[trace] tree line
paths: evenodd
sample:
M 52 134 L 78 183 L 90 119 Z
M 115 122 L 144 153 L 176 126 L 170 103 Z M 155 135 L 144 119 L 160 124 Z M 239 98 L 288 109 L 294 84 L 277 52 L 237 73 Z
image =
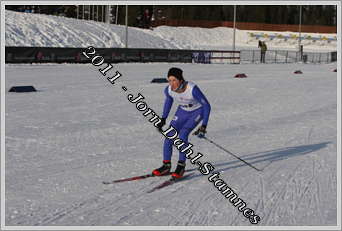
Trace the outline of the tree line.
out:
M 141 15 L 147 8 L 151 13 L 152 19 L 157 20 L 171 19 L 190 20 L 226 21 L 233 21 L 234 13 L 234 5 L 130 5 L 128 9 L 128 16 L 129 25 L 134 26 L 136 23 L 136 18 Z M 295 5 L 236 5 L 236 21 L 241 22 L 251 22 L 277 24 L 298 24 L 300 7 Z M 302 18 L 301 20 L 303 25 L 316 25 L 337 26 L 337 5 L 302 5 Z M 28 8 L 33 8 L 35 13 L 41 13 L 65 16 L 75 18 L 77 17 L 77 5 L 48 5 L 30 6 L 6 5 L 6 9 L 21 11 Z M 119 24 L 125 24 L 125 6 L 121 5 L 118 9 L 114 6 L 111 13 L 111 21 L 118 21 Z M 100 12 L 99 17 L 103 18 L 102 12 Z M 113 20 L 116 16 L 118 11 L 117 20 Z M 84 8 L 80 5 L 78 9 Z
M 241 22 L 251 22 L 277 24 L 299 24 L 299 13 L 300 7 L 293 5 L 237 5 L 236 10 L 236 21 Z M 205 6 L 157 6 L 154 8 L 159 8 L 165 11 L 166 17 L 174 19 L 199 20 L 228 21 L 233 21 L 234 13 L 234 6 L 230 5 L 209 5 Z M 336 22 L 337 18 L 336 14 L 337 8 L 333 5 L 304 5 L 302 8 L 302 24 L 307 25 L 321 25 L 336 26 Z

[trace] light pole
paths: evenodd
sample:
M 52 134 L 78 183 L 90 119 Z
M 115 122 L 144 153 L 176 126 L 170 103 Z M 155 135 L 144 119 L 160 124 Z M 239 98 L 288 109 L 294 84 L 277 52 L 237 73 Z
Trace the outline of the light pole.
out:
M 232 45 L 233 49 L 233 62 L 235 65 L 235 45 L 236 29 L 236 5 L 234 5 L 234 13 L 233 28 L 233 47 Z
M 299 8 L 299 32 L 298 47 L 300 54 L 301 52 L 301 32 L 302 16 L 302 5 L 300 5 Z
M 79 17 L 79 5 L 76 5 L 77 13 L 77 20 Z
M 95 21 L 95 5 L 92 5 L 93 15 L 93 19 L 91 20 Z
M 111 17 L 112 14 L 111 13 L 113 8 L 112 5 L 107 5 L 106 8 L 105 12 L 106 10 L 105 16 L 106 14 L 106 20 L 105 18 L 106 22 L 106 23 L 111 24 L 112 15 Z
M 233 31 L 233 51 L 235 51 L 235 39 L 236 25 L 236 5 L 234 5 L 234 13 L 233 28 L 234 28 Z
M 115 23 L 117 26 L 118 22 L 118 4 L 116 7 L 116 12 L 115 17 L 116 23 Z
M 126 29 L 125 44 L 125 48 L 128 48 L 128 5 L 126 5 L 126 12 L 125 19 Z
M 102 5 L 101 10 L 102 8 L 102 12 L 101 17 L 102 15 L 101 20 L 103 22 L 105 22 L 104 13 L 104 7 L 106 6 Z

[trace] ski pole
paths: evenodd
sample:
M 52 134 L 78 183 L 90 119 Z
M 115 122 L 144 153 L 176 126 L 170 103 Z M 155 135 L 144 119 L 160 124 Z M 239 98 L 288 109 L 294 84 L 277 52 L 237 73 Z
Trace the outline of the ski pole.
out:
M 246 164 L 251 167 L 258 171 L 262 171 L 251 164 L 242 159 L 226 149 L 217 144 L 213 141 L 204 136 L 203 138 L 209 142 L 213 144 L 227 153 L 233 156 Z

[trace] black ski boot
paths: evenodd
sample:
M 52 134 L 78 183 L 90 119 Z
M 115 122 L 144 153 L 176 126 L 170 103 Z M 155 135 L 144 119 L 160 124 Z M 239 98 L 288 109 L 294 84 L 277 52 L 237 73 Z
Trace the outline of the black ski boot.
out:
M 169 160 L 164 160 L 163 162 L 163 166 L 157 169 L 153 170 L 152 174 L 156 176 L 160 176 L 167 175 L 170 173 L 171 165 L 171 161 Z
M 171 174 L 173 178 L 179 179 L 182 178 L 185 171 L 185 165 L 186 167 L 185 161 L 178 161 L 177 167 L 175 171 L 176 172 L 174 172 Z

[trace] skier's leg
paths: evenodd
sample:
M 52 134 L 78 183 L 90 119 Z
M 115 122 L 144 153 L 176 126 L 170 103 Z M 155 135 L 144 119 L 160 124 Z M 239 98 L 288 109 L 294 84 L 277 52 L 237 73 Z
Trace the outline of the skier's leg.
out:
M 184 128 L 180 130 L 179 138 L 185 143 L 184 147 L 186 147 L 188 144 L 188 136 L 190 133 L 192 129 L 188 128 Z M 180 151 L 179 152 L 179 161 L 184 161 L 184 162 L 186 161 L 186 157 L 185 154 L 187 154 Z M 194 127 L 196 127 L 195 125 Z
M 184 147 L 188 145 L 188 137 L 191 132 L 199 123 L 203 118 L 202 115 L 202 108 L 198 109 L 193 112 L 179 132 L 179 138 L 185 143 Z M 184 153 L 180 151 L 179 154 L 179 161 L 186 161 L 186 153 Z
M 185 111 L 184 113 L 184 111 L 180 109 L 181 110 L 177 110 L 173 119 L 170 124 L 172 127 L 176 129 L 178 133 L 186 121 Z M 163 159 L 169 161 L 170 159 L 171 161 L 173 140 L 169 139 L 170 138 L 165 138 L 164 142 L 163 151 Z M 175 132 L 172 132 L 168 133 L 168 136 L 172 136 L 176 133 Z
M 172 149 L 173 141 L 168 138 L 165 138 L 164 142 L 163 151 L 163 166 L 159 168 L 152 171 L 152 174 L 158 176 L 164 175 L 169 173 L 171 168 L 171 163 Z M 182 116 L 181 110 L 180 112 L 178 109 L 173 119 L 170 124 L 171 125 L 177 130 L 177 134 L 184 122 L 186 117 Z M 166 135 L 168 136 L 172 136 L 176 133 L 175 132 L 171 132 Z
M 187 147 L 188 143 L 188 136 L 190 133 L 198 124 L 202 119 L 202 108 L 196 110 L 188 115 L 188 119 L 186 121 L 184 125 L 179 132 L 179 137 L 186 145 Z M 186 153 L 184 153 L 180 151 L 179 154 L 179 159 L 176 170 L 171 174 L 173 178 L 181 178 L 183 175 L 185 171 L 186 161 Z

